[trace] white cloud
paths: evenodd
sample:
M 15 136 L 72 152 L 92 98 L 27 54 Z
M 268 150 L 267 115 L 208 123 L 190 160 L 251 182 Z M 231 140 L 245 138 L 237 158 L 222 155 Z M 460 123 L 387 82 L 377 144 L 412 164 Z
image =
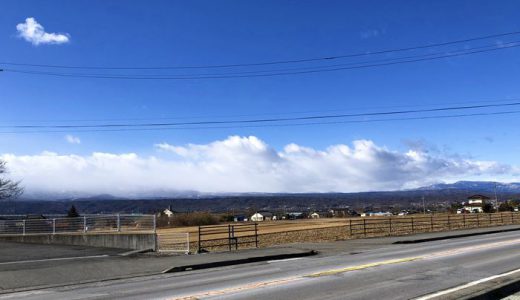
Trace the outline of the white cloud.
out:
M 7 160 L 12 176 L 22 179 L 28 191 L 102 193 L 109 193 L 117 195 L 140 195 L 160 192 L 193 190 L 204 192 L 350 192 L 412 188 L 442 181 L 452 181 L 466 179 L 490 180 L 498 177 L 511 179 L 518 175 L 517 168 L 495 162 L 466 159 L 455 156 L 444 157 L 421 150 L 395 151 L 379 146 L 368 140 L 356 140 L 350 145 L 343 144 L 333 145 L 323 150 L 292 144 L 287 145 L 283 150 L 277 151 L 256 137 L 232 136 L 226 139 L 200 145 L 194 144 L 179 146 L 164 143 L 155 145 L 156 149 L 161 150 L 160 156 L 144 157 L 134 153 L 118 154 L 97 152 L 85 156 L 47 152 L 37 155 L 25 155 L 3 154 L 0 158 Z
M 55 33 L 49 33 L 45 32 L 44 27 L 35 20 L 35 19 L 31 17 L 26 19 L 24 23 L 17 24 L 16 28 L 20 37 L 33 44 L 33 45 L 46 44 L 61 44 L 69 42 L 69 34 Z
M 81 143 L 81 139 L 78 137 L 71 135 L 66 135 L 65 138 L 68 143 L 73 144 L 79 144 Z

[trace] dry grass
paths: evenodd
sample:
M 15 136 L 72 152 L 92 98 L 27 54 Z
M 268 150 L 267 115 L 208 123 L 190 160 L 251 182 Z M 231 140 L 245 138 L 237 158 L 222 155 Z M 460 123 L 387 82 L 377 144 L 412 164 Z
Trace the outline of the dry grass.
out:
M 341 240 L 356 238 L 390 236 L 407 235 L 417 233 L 433 232 L 516 224 L 520 224 L 520 213 L 505 213 L 484 214 L 450 215 L 446 214 L 381 217 L 353 218 L 331 218 L 296 220 L 290 221 L 286 220 L 259 222 L 258 229 L 260 247 L 299 242 L 317 242 Z M 167 228 L 158 230 L 159 237 L 171 233 L 190 233 L 190 240 L 195 248 L 198 241 L 198 226 L 187 227 Z M 212 244 L 227 243 L 228 234 L 225 225 L 220 232 L 205 236 L 203 240 L 214 240 L 205 243 L 210 249 Z M 244 240 L 253 233 L 250 228 L 243 231 L 238 230 L 235 236 Z M 242 223 L 229 223 L 229 225 L 236 225 Z M 227 247 L 219 247 L 222 249 Z

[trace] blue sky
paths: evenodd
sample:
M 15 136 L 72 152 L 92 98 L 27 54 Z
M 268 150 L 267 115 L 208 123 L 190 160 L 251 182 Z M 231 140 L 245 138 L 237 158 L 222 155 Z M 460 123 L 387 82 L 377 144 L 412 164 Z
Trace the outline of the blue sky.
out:
M 328 56 L 436 43 L 519 30 L 518 10 L 520 5 L 517 1 L 402 1 L 145 1 L 7 1 L 0 2 L 0 62 L 94 66 L 151 66 L 202 65 L 258 62 Z M 448 106 L 463 102 L 519 98 L 520 50 L 515 48 L 500 51 L 432 61 L 365 69 L 278 77 L 183 81 L 116 80 L 84 78 L 62 78 L 4 72 L 0 74 L 0 102 L 3 113 L 1 125 L 66 123 L 96 119 L 139 119 L 215 117 L 266 114 L 270 115 L 309 111 L 317 113 L 333 110 L 364 112 L 399 106 Z M 443 157 L 493 162 L 513 167 L 519 164 L 518 114 L 467 118 L 312 126 L 116 132 L 0 133 L 0 154 L 29 157 L 48 151 L 60 154 L 88 157 L 95 152 L 118 154 L 133 153 L 143 157 L 155 156 L 163 158 L 169 155 L 153 146 L 160 143 L 179 146 L 190 144 L 206 145 L 225 140 L 230 136 L 257 137 L 275 152 L 292 143 L 319 151 L 338 144 L 352 145 L 354 140 L 367 140 L 382 148 L 401 153 L 417 149 Z M 68 43 L 34 45 L 19 37 L 16 26 L 31 16 L 49 32 L 67 34 Z M 381 188 L 400 188 L 410 183 L 405 180 L 399 184 L 386 186 Z M 479 177 L 477 173 L 459 175 L 460 179 Z M 77 138 L 80 143 L 67 142 L 66 134 Z M 431 180 L 445 180 L 446 175 L 434 175 Z M 514 179 L 514 172 L 505 173 L 504 178 Z M 25 177 L 25 172 L 14 170 L 17 175 Z M 498 39 L 487 42 L 499 43 Z

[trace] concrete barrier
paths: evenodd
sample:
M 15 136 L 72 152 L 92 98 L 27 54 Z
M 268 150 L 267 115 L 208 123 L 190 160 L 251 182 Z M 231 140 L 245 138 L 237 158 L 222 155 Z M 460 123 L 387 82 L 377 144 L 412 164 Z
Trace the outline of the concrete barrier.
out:
M 12 235 L 0 236 L 0 241 L 5 241 L 26 243 L 49 244 L 77 245 L 82 246 L 102 247 L 109 248 L 132 249 L 138 250 L 149 249 L 156 250 L 156 235 L 153 233 L 101 233 L 97 234 L 93 233 L 88 233 L 86 234 L 45 234 Z

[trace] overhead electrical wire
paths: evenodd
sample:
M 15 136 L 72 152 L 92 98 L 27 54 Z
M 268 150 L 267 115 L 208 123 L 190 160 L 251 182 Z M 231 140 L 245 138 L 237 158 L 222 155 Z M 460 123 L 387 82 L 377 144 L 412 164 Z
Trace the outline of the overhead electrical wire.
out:
M 462 56 L 493 51 L 501 50 L 520 47 L 520 42 L 515 42 L 503 45 L 497 45 L 492 48 L 488 49 L 475 50 L 469 49 L 471 51 L 461 50 L 458 52 L 438 55 L 433 57 L 429 57 L 409 59 L 400 59 L 396 58 L 391 61 L 379 63 L 363 64 L 343 67 L 339 66 L 325 67 L 318 67 L 318 69 L 312 69 L 297 71 L 282 71 L 272 70 L 271 73 L 262 74 L 228 75 L 226 73 L 209 75 L 210 76 L 190 75 L 131 75 L 125 74 L 121 75 L 76 73 L 65 73 L 41 71 L 23 70 L 6 68 L 2 71 L 7 72 L 38 75 L 44 75 L 62 77 L 91 78 L 104 79 L 119 79 L 142 80 L 189 80 L 212 79 L 239 78 L 270 77 L 277 76 L 303 74 L 317 73 L 368 68 L 385 66 L 418 62 L 423 61 L 436 60 L 445 58 Z
M 15 122 L 47 123 L 84 122 L 110 122 L 133 121 L 167 120 L 206 119 L 240 118 L 266 116 L 279 116 L 313 114 L 319 114 L 335 112 L 356 111 L 362 111 L 378 109 L 397 109 L 425 107 L 430 107 L 442 105 L 461 105 L 482 104 L 499 103 L 515 101 L 520 101 L 520 98 L 514 97 L 509 98 L 492 99 L 473 101 L 455 101 L 431 104 L 397 105 L 387 105 L 367 107 L 338 108 L 334 109 L 318 110 L 296 111 L 269 113 L 265 112 L 261 113 L 242 114 L 230 115 L 208 115 L 180 116 L 135 118 L 110 118 L 88 119 L 31 119 L 22 119 L 12 120 L 6 119 L 0 120 L 0 129 L 1 127 L 1 123 L 7 123 L 7 124 Z
M 384 111 L 364 113 L 335 114 L 294 117 L 249 119 L 243 120 L 237 119 L 216 121 L 164 122 L 142 123 L 100 124 L 29 125 L 8 125 L 0 127 L 15 129 L 14 131 L 1 133 L 68 132 L 75 130 L 82 132 L 157 130 L 174 130 L 236 128 L 319 125 L 328 124 L 358 123 L 446 118 L 512 114 L 520 113 L 520 111 L 492 112 L 483 112 L 468 114 L 422 116 L 395 118 L 351 120 L 343 120 L 343 118 L 384 116 L 462 110 L 519 106 L 520 102 L 511 103 L 442 107 L 427 109 L 419 109 Z M 499 44 L 486 45 L 482 46 L 423 54 L 337 64 L 319 65 L 291 68 L 225 72 L 221 73 L 165 74 L 150 74 L 72 73 L 5 68 L 0 71 L 28 74 L 67 77 L 114 79 L 169 80 L 184 80 L 263 77 L 316 73 L 377 67 L 442 59 L 513 48 L 520 47 L 520 41 L 512 41 Z M 0 67 L 4 65 L 43 68 L 65 69 L 120 70 L 146 70 L 203 69 L 243 67 L 289 64 L 334 60 L 438 47 L 493 38 L 518 35 L 520 31 L 478 37 L 467 39 L 434 44 L 376 51 L 323 57 L 238 64 L 205 65 L 191 66 L 134 67 L 73 66 L 18 63 L 8 62 L 0 63 Z M 49 130 L 51 129 L 67 129 L 65 130 Z M 507 99 L 512 102 L 517 99 Z M 320 121 L 331 119 L 335 121 Z M 39 129 L 32 131 L 27 129 Z
M 452 41 L 407 47 L 355 53 L 308 58 L 285 60 L 280 60 L 261 62 L 241 63 L 206 65 L 176 66 L 159 66 L 149 67 L 131 66 L 129 67 L 125 66 L 121 67 L 93 66 L 56 65 L 48 64 L 36 64 L 9 62 L 0 62 L 0 65 L 22 66 L 67 69 L 88 69 L 111 70 L 149 70 L 172 69 L 199 69 L 222 68 L 241 67 L 260 66 L 271 65 L 288 64 L 321 61 L 328 61 L 336 59 L 348 58 L 391 53 L 431 48 L 445 46 L 482 40 L 510 36 L 519 35 L 520 31 L 514 31 L 512 32 L 508 32 L 457 40 Z
M 258 124 L 283 122 L 306 121 L 332 119 L 359 117 L 365 117 L 382 116 L 437 112 L 467 110 L 474 109 L 502 108 L 520 106 L 520 102 L 513 102 L 509 103 L 472 105 L 461 106 L 441 107 L 426 109 L 395 110 L 391 111 L 384 111 L 361 113 L 337 114 L 304 116 L 298 117 L 272 118 L 237 120 L 227 120 L 217 121 L 213 120 L 205 121 L 181 122 L 149 123 L 131 123 L 109 124 L 97 124 L 79 125 L 75 124 L 55 125 L 8 125 L 0 126 L 0 128 L 25 129 L 61 129 L 118 128 L 147 127 L 166 127 L 179 126 L 218 125 L 243 124 Z
M 175 130 L 193 130 L 216 129 L 226 129 L 249 128 L 282 127 L 302 126 L 325 125 L 341 124 L 360 123 L 368 123 L 394 121 L 426 120 L 435 119 L 444 119 L 482 116 L 505 115 L 520 114 L 520 110 L 513 110 L 515 111 L 492 112 L 488 112 L 465 114 L 447 115 L 425 116 L 397 118 L 377 119 L 353 120 L 332 121 L 324 122 L 290 123 L 278 124 L 266 124 L 244 125 L 220 126 L 185 127 L 172 127 L 150 128 L 122 128 L 100 129 L 84 129 L 73 131 L 77 133 L 94 132 L 115 132 L 138 131 L 152 131 Z M 70 130 L 33 130 L 29 131 L 0 131 L 0 134 L 7 134 L 34 133 L 38 134 L 45 133 L 61 133 L 70 132 Z
M 433 57 L 441 55 L 445 55 L 464 54 L 470 51 L 491 48 L 488 50 L 494 50 L 497 48 L 509 47 L 519 45 L 520 41 L 510 41 L 512 42 L 503 43 L 499 45 L 495 43 L 476 47 L 472 47 L 450 51 L 432 52 L 427 54 L 423 54 L 392 58 L 387 58 L 372 60 L 337 64 L 316 66 L 312 66 L 280 69 L 260 70 L 235 72 L 215 73 L 202 73 L 180 74 L 171 75 L 165 74 L 141 75 L 129 74 L 131 75 L 119 74 L 111 74 L 114 76 L 122 76 L 143 77 L 152 76 L 165 77 L 178 76 L 182 77 L 203 76 L 241 75 L 246 74 L 266 73 L 296 71 L 303 71 L 318 70 L 338 67 L 362 65 L 369 64 L 390 62 L 409 59 L 424 58 Z M 69 74 L 85 76 L 104 76 L 108 73 L 63 73 L 65 74 Z M 43 71 L 34 71 L 38 73 Z M 56 73 L 55 71 L 50 73 Z

